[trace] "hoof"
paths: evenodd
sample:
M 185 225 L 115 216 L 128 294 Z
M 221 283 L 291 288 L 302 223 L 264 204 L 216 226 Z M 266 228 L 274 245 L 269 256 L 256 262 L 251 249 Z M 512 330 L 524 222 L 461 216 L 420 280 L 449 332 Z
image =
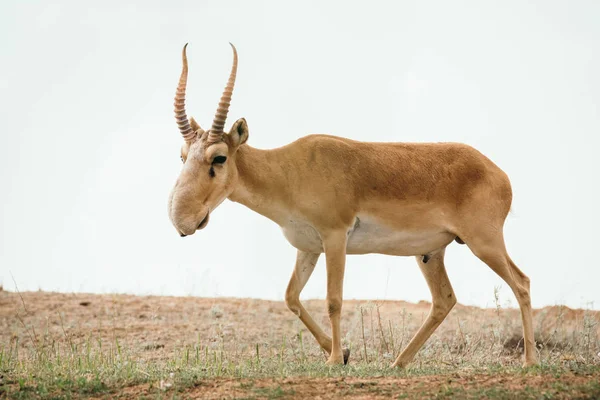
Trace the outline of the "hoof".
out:
M 401 361 L 399 362 L 395 362 L 392 364 L 391 364 L 390 368 L 397 368 L 402 369 L 406 367 L 408 363 L 409 362 L 405 362 Z
M 345 349 L 343 349 L 341 354 L 335 357 L 334 358 L 331 354 L 329 357 L 327 361 L 326 360 L 326 365 L 332 366 L 335 365 L 344 365 L 347 363 L 347 359 L 349 355 L 349 350 Z
M 329 358 L 326 362 L 326 365 L 330 366 L 339 365 L 343 365 L 343 360 L 342 358 L 338 359 L 333 359 Z
M 536 361 L 524 361 L 523 365 L 522 363 L 522 368 L 529 368 L 538 366 L 538 362 Z
M 350 351 L 350 349 L 348 348 L 344 349 L 343 350 L 343 359 L 344 365 L 347 365 L 349 361 Z

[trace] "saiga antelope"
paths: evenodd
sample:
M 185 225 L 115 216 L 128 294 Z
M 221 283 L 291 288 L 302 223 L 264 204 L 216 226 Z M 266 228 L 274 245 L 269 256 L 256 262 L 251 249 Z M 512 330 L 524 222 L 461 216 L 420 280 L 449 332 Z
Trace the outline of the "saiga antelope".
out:
M 281 227 L 286 238 L 297 250 L 296 263 L 285 296 L 286 304 L 300 319 L 329 356 L 327 364 L 346 363 L 350 352 L 341 348 L 340 319 L 346 254 L 376 253 L 400 256 L 415 256 L 431 292 L 432 302 L 430 313 L 410 342 L 391 365 L 401 367 L 408 364 L 457 302 L 444 265 L 444 250 L 453 240 L 464 243 L 511 287 L 520 305 L 524 337 L 524 366 L 536 364 L 530 295 L 530 280 L 517 267 L 506 252 L 503 236 L 503 225 L 510 208 L 512 197 L 511 185 L 506 174 L 490 160 L 472 147 L 456 143 L 368 143 L 327 135 L 309 135 L 283 147 L 270 150 L 258 150 L 246 144 L 250 132 L 244 118 L 238 119 L 227 134 L 224 129 L 236 77 L 238 58 L 233 44 L 233 66 L 211 128 L 205 131 L 193 118 L 188 119 L 185 108 L 185 95 L 188 70 L 186 46 L 182 49 L 183 66 L 175 98 L 176 121 L 184 140 L 181 150 L 182 170 L 171 193 L 168 206 L 170 219 L 181 236 L 187 236 L 207 226 L 211 212 L 226 198 L 240 203 L 274 221 Z M 325 253 L 327 277 L 327 304 L 332 336 L 328 336 L 308 313 L 299 300 L 299 295 L 311 275 L 321 253 Z

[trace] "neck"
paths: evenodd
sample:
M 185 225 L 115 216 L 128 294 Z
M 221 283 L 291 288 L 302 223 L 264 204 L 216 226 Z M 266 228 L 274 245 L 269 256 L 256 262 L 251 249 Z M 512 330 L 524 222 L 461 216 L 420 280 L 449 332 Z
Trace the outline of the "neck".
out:
M 238 149 L 236 156 L 236 164 L 238 171 L 238 181 L 233 191 L 229 196 L 229 200 L 240 203 L 260 214 L 278 223 L 283 215 L 281 194 L 285 191 L 286 182 L 281 163 L 272 155 L 278 150 L 262 150 L 253 148 L 245 144 Z

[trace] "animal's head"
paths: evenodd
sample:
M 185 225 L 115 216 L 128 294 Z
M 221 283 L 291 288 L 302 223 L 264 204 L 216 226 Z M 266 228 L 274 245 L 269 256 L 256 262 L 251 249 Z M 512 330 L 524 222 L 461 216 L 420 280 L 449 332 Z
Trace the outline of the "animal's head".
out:
M 237 149 L 248 139 L 248 129 L 246 121 L 242 118 L 234 123 L 229 133 L 223 131 L 234 86 L 237 68 L 237 52 L 232 44 L 234 56 L 233 64 L 229 79 L 222 96 L 211 128 L 205 131 L 193 118 L 188 119 L 185 108 L 185 95 L 188 69 L 186 53 L 187 43 L 183 49 L 183 67 L 175 98 L 175 117 L 184 141 L 181 150 L 182 170 L 169 197 L 169 215 L 173 224 L 181 236 L 187 236 L 206 226 L 211 212 L 226 198 L 231 194 L 237 181 L 236 155 Z

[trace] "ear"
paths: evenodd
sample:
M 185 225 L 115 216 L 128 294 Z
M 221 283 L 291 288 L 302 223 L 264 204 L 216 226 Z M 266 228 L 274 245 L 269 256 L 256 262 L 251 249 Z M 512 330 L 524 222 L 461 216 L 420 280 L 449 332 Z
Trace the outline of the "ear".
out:
M 249 136 L 249 132 L 247 123 L 244 118 L 239 118 L 234 124 L 231 129 L 229 133 L 233 146 L 238 147 L 246 142 Z
M 193 131 L 195 132 L 199 130 L 203 132 L 202 128 L 200 126 L 192 116 L 190 119 L 190 125 Z

